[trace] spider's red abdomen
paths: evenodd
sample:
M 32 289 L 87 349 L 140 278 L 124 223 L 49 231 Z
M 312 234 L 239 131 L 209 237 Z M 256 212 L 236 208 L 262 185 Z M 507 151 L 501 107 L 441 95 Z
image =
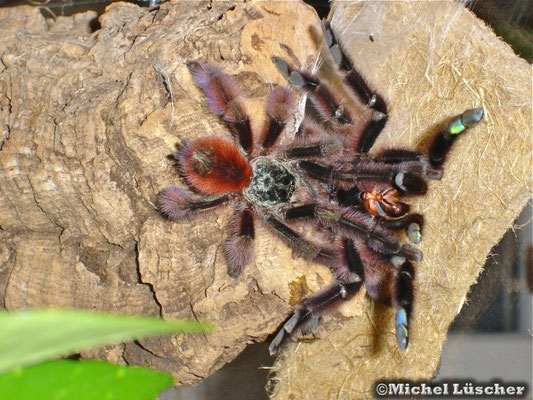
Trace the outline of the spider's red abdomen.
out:
M 181 148 L 179 159 L 182 172 L 189 183 L 204 194 L 211 195 L 226 193 L 239 193 L 249 184 L 252 172 L 252 168 L 248 162 L 234 145 L 230 142 L 223 139 L 213 138 L 202 138 L 186 144 Z

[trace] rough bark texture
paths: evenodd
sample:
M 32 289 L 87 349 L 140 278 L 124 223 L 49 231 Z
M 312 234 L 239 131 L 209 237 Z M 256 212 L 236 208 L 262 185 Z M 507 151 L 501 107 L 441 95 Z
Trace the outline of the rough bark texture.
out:
M 0 9 L 0 142 L 0 296 L 6 309 L 49 306 L 85 308 L 177 318 L 196 318 L 216 323 L 218 329 L 213 335 L 150 339 L 84 353 L 113 361 L 147 365 L 172 373 L 180 384 L 195 383 L 235 357 L 250 342 L 263 340 L 279 326 L 302 295 L 300 288 L 316 291 L 331 279 L 327 269 L 293 258 L 287 247 L 262 226 L 257 231 L 256 258 L 239 279 L 228 278 L 221 245 L 227 236 L 231 208 L 220 209 L 214 216 L 175 224 L 161 218 L 154 208 L 155 193 L 179 180 L 168 158 L 180 140 L 210 135 L 229 136 L 191 80 L 186 63 L 192 60 L 214 61 L 241 83 L 254 124 L 261 125 L 265 98 L 272 86 L 286 84 L 270 62 L 270 55 L 293 57 L 309 65 L 317 52 L 318 20 L 313 10 L 299 2 L 179 2 L 164 3 L 156 12 L 125 3 L 115 3 L 99 18 L 100 28 L 92 33 L 94 13 L 46 22 L 34 7 Z M 374 13 L 357 13 L 358 4 L 342 3 L 344 11 L 336 16 L 358 66 L 391 105 L 390 123 L 377 144 L 417 145 L 440 121 L 470 107 L 482 105 L 488 113 L 484 122 L 460 141 L 449 160 L 444 181 L 430 183 L 430 193 L 414 205 L 428 219 L 423 246 L 425 261 L 417 266 L 417 297 L 410 350 L 402 355 L 395 346 L 391 311 L 366 299 L 363 293 L 344 307 L 334 320 L 327 317 L 318 334 L 343 326 L 326 340 L 290 347 L 278 366 L 276 398 L 354 398 L 367 396 L 374 380 L 383 377 L 424 378 L 435 371 L 446 332 L 490 251 L 528 199 L 531 152 L 528 67 L 471 15 L 449 2 L 428 4 L 387 2 Z

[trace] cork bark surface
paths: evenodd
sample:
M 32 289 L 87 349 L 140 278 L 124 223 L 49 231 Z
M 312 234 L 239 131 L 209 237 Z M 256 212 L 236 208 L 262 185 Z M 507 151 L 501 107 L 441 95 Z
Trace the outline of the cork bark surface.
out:
M 84 352 L 87 356 L 153 367 L 173 374 L 179 384 L 194 384 L 233 359 L 248 343 L 265 340 L 285 320 L 300 297 L 329 283 L 328 269 L 292 257 L 290 250 L 264 227 L 258 226 L 255 260 L 237 280 L 227 277 L 222 245 L 229 232 L 230 207 L 217 210 L 213 215 L 181 223 L 167 222 L 155 209 L 155 196 L 162 188 L 181 183 L 169 158 L 180 140 L 206 136 L 229 136 L 193 82 L 185 64 L 196 59 L 216 63 L 241 84 L 254 125 L 261 126 L 265 100 L 272 87 L 286 84 L 269 60 L 273 54 L 311 66 L 321 45 L 319 20 L 311 8 L 299 2 L 178 2 L 163 3 L 158 10 L 150 11 L 128 3 L 113 3 L 96 22 L 93 12 L 46 21 L 34 7 L 0 8 L 0 298 L 5 309 L 52 306 L 206 320 L 218 326 L 214 334 L 150 339 Z M 424 214 L 427 220 L 421 249 L 426 257 L 417 267 L 417 292 L 410 349 L 405 354 L 396 349 L 391 311 L 360 294 L 323 322 L 315 334 L 325 339 L 289 346 L 276 365 L 274 398 L 355 398 L 369 396 L 373 380 L 384 377 L 427 378 L 435 371 L 446 332 L 481 269 L 488 252 L 508 228 L 529 197 L 531 166 L 531 83 L 529 66 L 518 58 L 478 20 L 454 3 L 386 2 L 357 3 L 341 2 L 333 17 L 358 67 L 390 104 L 390 122 L 375 146 L 404 145 L 417 148 L 441 121 L 471 107 L 484 106 L 487 118 L 457 144 L 447 164 L 444 181 L 431 182 L 428 195 L 413 202 L 415 210 Z

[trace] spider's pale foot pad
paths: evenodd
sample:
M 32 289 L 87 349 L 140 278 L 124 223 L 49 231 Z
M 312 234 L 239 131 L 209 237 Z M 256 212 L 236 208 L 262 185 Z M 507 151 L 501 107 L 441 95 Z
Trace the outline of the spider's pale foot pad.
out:
M 407 311 L 403 308 L 398 308 L 396 315 L 396 323 L 395 321 L 396 329 L 396 336 L 398 347 L 402 350 L 406 350 L 408 343 L 409 335 L 408 330 Z
M 298 329 L 300 330 L 303 335 L 308 335 L 315 329 L 318 324 L 319 315 L 313 314 L 307 309 L 298 309 L 284 325 L 272 341 L 269 347 L 270 356 L 276 355 L 281 347 L 287 339 L 294 335 Z
M 283 344 L 293 333 L 296 329 L 301 324 L 302 320 L 302 310 L 296 310 L 292 316 L 284 325 L 281 330 L 277 333 L 275 337 L 272 341 L 269 347 L 269 351 L 271 356 L 276 355 Z
M 407 228 L 407 234 L 409 239 L 412 243 L 417 244 L 421 242 L 421 228 L 419 224 L 415 223 L 410 223 Z
M 286 80 L 289 80 L 291 70 L 289 66 L 284 60 L 279 57 L 275 56 L 271 56 L 271 60 L 278 70 Z

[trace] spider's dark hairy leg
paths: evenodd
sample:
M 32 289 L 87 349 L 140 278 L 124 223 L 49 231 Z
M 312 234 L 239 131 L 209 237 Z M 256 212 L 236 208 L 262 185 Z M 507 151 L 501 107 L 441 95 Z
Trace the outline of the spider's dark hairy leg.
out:
M 294 138 L 291 144 L 284 149 L 284 156 L 291 159 L 303 159 L 311 157 L 315 159 L 331 160 L 333 157 L 337 158 L 343 153 L 343 142 L 335 137 L 329 136 L 323 132 L 321 134 L 309 137 L 300 137 Z
M 411 314 L 414 296 L 414 288 L 413 283 L 415 275 L 414 269 L 411 263 L 404 258 L 398 257 L 388 258 L 383 255 L 378 253 L 363 243 L 358 242 L 356 246 L 364 266 L 365 270 L 365 278 L 364 282 L 368 295 L 372 298 L 384 304 L 394 307 L 396 310 L 396 322 L 395 320 L 397 342 L 400 349 L 405 350 L 408 344 L 408 324 Z
M 386 149 L 380 152 L 379 152 L 376 158 L 382 162 L 389 163 L 396 163 L 408 161 L 423 161 L 424 156 L 417 152 L 411 150 L 399 149 Z
M 350 182 L 354 180 L 354 174 L 349 170 L 342 170 L 336 169 L 332 166 L 319 163 L 312 161 L 304 160 L 298 161 L 298 167 L 310 176 L 316 179 L 320 180 L 324 182 L 329 183 L 333 180 L 339 180 L 346 181 Z
M 358 252 L 357 251 L 353 240 L 348 238 L 344 238 L 344 253 L 346 261 L 347 268 L 351 275 L 348 279 L 343 279 L 346 281 L 351 281 L 364 280 L 365 275 L 363 263 Z
M 384 100 L 379 94 L 372 91 L 360 73 L 354 68 L 352 60 L 346 54 L 341 45 L 337 40 L 329 22 L 324 20 L 322 23 L 323 32 L 329 49 L 340 70 L 344 73 L 344 80 L 347 85 L 361 102 L 374 110 L 372 117 L 362 133 L 361 138 L 358 142 L 355 151 L 365 153 L 369 151 L 386 124 L 388 116 L 387 106 Z
M 403 245 L 396 239 L 392 233 L 380 228 L 370 216 L 358 211 L 352 211 L 343 215 L 333 210 L 326 209 L 315 204 L 306 204 L 298 206 L 292 207 L 285 211 L 285 218 L 288 220 L 294 220 L 302 218 L 315 218 L 323 225 L 338 230 L 341 235 L 353 240 L 353 239 L 364 242 L 375 251 L 385 254 L 391 257 L 398 256 L 417 261 L 422 260 L 422 253 L 417 249 L 408 245 Z M 409 218 L 403 219 L 394 226 L 391 220 L 392 229 L 401 229 L 412 225 L 411 230 L 413 230 L 411 237 L 419 240 L 416 230 L 416 225 L 417 221 L 423 223 L 416 213 Z
M 321 181 L 329 183 L 335 180 L 348 182 L 367 181 L 381 182 L 390 184 L 403 193 L 407 195 L 424 195 L 427 191 L 427 185 L 423 179 L 415 173 L 407 172 L 410 169 L 417 171 L 421 170 L 418 165 L 401 164 L 384 164 L 372 163 L 372 166 L 362 162 L 358 164 L 353 168 L 349 170 L 345 170 L 337 169 L 330 165 L 327 165 L 307 160 L 298 161 L 299 168 L 312 177 Z
M 284 343 L 288 339 L 300 330 L 306 327 L 310 322 L 314 325 L 319 314 L 326 309 L 334 305 L 340 301 L 346 301 L 353 297 L 359 290 L 363 281 L 348 283 L 341 283 L 335 280 L 332 284 L 306 299 L 285 324 L 272 341 L 269 347 L 269 351 L 272 356 L 277 354 L 280 348 Z
M 285 211 L 285 217 L 287 220 L 291 220 L 303 218 L 312 218 L 316 216 L 316 212 L 317 204 L 303 204 L 305 205 L 295 206 L 290 208 Z
M 309 331 L 313 329 L 317 323 L 318 315 L 325 310 L 340 302 L 348 300 L 354 296 L 359 290 L 363 282 L 364 276 L 364 269 L 360 258 L 351 239 L 344 239 L 343 248 L 343 253 L 346 264 L 336 269 L 334 280 L 330 285 L 305 299 L 299 307 L 274 338 L 269 348 L 271 355 L 275 355 L 286 340 L 291 337 L 300 330 Z
M 420 243 L 424 221 L 423 215 L 419 214 L 409 214 L 400 218 L 394 219 L 389 219 L 377 217 L 375 218 L 380 218 L 379 224 L 389 229 L 394 230 L 400 230 L 405 229 L 410 242 L 417 244 Z
M 197 85 L 204 93 L 212 110 L 216 114 L 225 122 L 240 145 L 247 153 L 251 153 L 253 149 L 253 135 L 250 120 L 243 107 L 241 91 L 236 82 L 229 76 L 223 73 L 217 66 L 195 62 L 191 62 L 188 67 Z
M 409 245 L 402 244 L 396 239 L 392 233 L 381 227 L 375 224 L 371 217 L 361 212 L 353 210 L 342 215 L 334 211 L 321 208 L 317 209 L 318 218 L 325 224 L 337 229 L 343 236 L 366 243 L 372 250 L 386 255 L 392 258 L 396 256 L 403 257 L 416 261 L 421 261 L 422 257 L 422 253 L 417 249 Z
M 377 154 L 374 159 L 387 164 L 403 164 L 404 166 L 409 165 L 414 172 L 426 178 L 434 180 L 441 180 L 443 175 L 442 170 L 433 168 L 433 167 L 425 155 L 414 151 L 402 149 L 385 149 Z
M 157 202 L 159 211 L 171 220 L 178 221 L 189 218 L 198 212 L 207 211 L 228 201 L 229 197 L 225 195 L 201 198 L 203 197 L 194 198 L 183 188 L 173 186 L 165 189 L 158 194 Z
M 309 157 L 324 156 L 324 151 L 320 143 L 312 143 L 307 145 L 295 146 L 288 148 L 285 153 L 286 157 L 291 158 L 304 158 Z
M 337 192 L 337 199 L 340 205 L 347 207 L 360 206 L 361 204 L 361 196 L 362 192 L 355 186 L 348 189 L 339 189 Z
M 273 56 L 272 61 L 287 81 L 308 94 L 308 97 L 320 117 L 324 121 L 336 121 L 342 123 L 352 123 L 352 118 L 342 104 L 340 99 L 336 96 L 331 88 L 317 77 L 307 73 L 294 70 L 281 58 Z
M 461 133 L 480 122 L 484 115 L 484 111 L 483 108 L 473 108 L 475 109 L 470 109 L 452 119 L 448 125 L 438 132 L 434 138 L 428 150 L 428 155 L 430 163 L 436 168 L 441 168 L 453 144 L 459 135 Z
M 266 221 L 274 230 L 280 236 L 290 245 L 297 255 L 303 258 L 320 263 L 331 268 L 336 268 L 338 264 L 338 256 L 335 249 L 328 249 L 322 246 L 314 244 L 302 237 L 303 236 L 279 220 L 272 216 L 271 216 L 266 219 Z
M 410 262 L 406 262 L 401 266 L 395 286 L 395 290 L 393 302 L 397 310 L 395 323 L 396 329 L 396 335 L 398 347 L 403 351 L 407 348 L 409 340 L 409 334 L 408 330 L 409 320 L 411 315 L 414 295 L 413 281 L 415 277 L 415 272 L 413 267 Z
M 359 162 L 350 172 L 356 181 L 371 181 L 387 183 L 399 190 L 406 195 L 424 195 L 427 191 L 427 185 L 420 175 L 424 173 L 425 169 L 424 166 L 415 162 L 406 162 L 390 164 L 378 163 Z
M 228 275 L 235 278 L 241 274 L 243 268 L 250 262 L 253 257 L 254 249 L 253 242 L 255 235 L 253 213 L 249 208 L 241 211 L 236 211 L 231 224 L 231 237 L 225 242 L 224 247 L 225 253 L 227 260 Z
M 285 88 L 277 88 L 271 92 L 268 99 L 266 111 L 267 117 L 263 131 L 262 140 L 262 147 L 265 149 L 269 149 L 275 144 L 286 125 L 289 119 L 295 112 L 297 103 L 295 98 L 291 91 L 290 91 Z

